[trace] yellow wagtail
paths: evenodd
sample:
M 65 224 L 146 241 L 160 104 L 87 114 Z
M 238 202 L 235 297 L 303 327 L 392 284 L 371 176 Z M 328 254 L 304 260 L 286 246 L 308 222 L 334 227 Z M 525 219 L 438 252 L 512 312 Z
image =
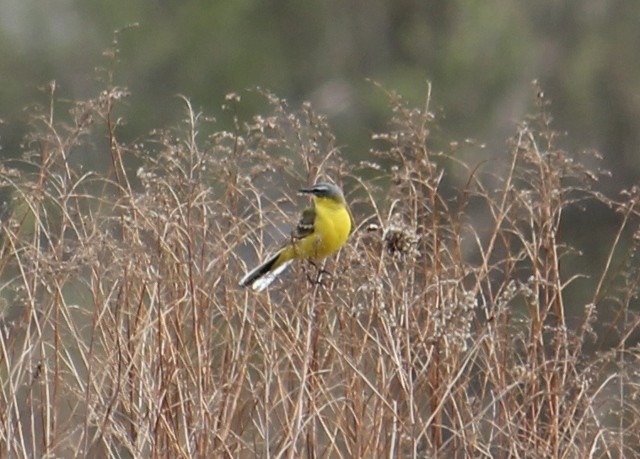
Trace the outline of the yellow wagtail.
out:
M 304 210 L 296 227 L 292 233 L 289 241 L 272 256 L 247 274 L 238 284 L 243 287 L 251 285 L 254 290 L 259 291 L 266 289 L 277 276 L 282 273 L 294 259 L 319 260 L 339 250 L 347 240 L 352 229 L 352 217 L 342 192 L 338 186 L 328 183 L 318 183 L 311 187 L 299 190 L 299 192 L 313 195 L 313 207 Z

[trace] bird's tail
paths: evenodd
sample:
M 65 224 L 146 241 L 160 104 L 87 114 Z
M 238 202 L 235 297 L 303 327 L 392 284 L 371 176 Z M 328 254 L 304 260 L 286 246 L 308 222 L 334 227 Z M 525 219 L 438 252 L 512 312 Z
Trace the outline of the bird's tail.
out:
M 262 291 L 268 287 L 275 279 L 279 275 L 288 267 L 292 260 L 285 256 L 284 251 L 280 251 L 274 255 L 247 274 L 239 283 L 240 286 L 245 287 L 251 285 L 255 291 Z

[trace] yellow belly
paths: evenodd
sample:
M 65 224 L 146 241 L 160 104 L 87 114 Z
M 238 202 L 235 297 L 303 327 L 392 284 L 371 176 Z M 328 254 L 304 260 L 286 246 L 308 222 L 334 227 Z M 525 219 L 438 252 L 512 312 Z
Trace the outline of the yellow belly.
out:
M 332 254 L 340 249 L 347 240 L 351 229 L 351 220 L 349 214 L 345 208 L 340 208 L 336 209 L 328 207 L 321 208 L 316 207 L 315 238 L 310 241 L 304 241 L 308 246 L 308 251 L 302 250 L 303 253 L 308 253 L 307 258 L 323 258 Z
M 351 231 L 351 217 L 345 206 L 331 202 L 318 202 L 315 207 L 316 214 L 313 234 L 297 242 L 294 247 L 288 247 L 280 261 L 287 259 L 297 258 L 304 259 L 321 259 L 334 253 L 340 249 L 347 240 Z

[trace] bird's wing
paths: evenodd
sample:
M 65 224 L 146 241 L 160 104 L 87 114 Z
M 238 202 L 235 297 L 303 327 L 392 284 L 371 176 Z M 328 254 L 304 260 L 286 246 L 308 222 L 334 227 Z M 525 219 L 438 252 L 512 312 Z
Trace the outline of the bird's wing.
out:
M 296 227 L 292 232 L 291 237 L 294 239 L 302 239 L 308 236 L 314 232 L 315 217 L 316 215 L 314 208 L 308 208 L 303 211 L 300 219 Z

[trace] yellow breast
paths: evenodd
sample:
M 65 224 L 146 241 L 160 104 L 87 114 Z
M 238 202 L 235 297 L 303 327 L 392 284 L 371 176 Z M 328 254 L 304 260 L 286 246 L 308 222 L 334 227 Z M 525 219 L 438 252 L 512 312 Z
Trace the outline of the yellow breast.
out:
M 313 234 L 297 242 L 294 249 L 293 247 L 284 254 L 283 259 L 300 258 L 321 259 L 335 252 L 341 248 L 347 240 L 351 230 L 351 217 L 345 205 L 330 199 L 322 198 L 315 198 L 315 215 L 314 230 Z
M 315 208 L 316 212 L 315 231 L 317 234 L 317 258 L 325 257 L 335 252 L 341 248 L 347 240 L 351 230 L 351 218 L 347 209 L 344 205 L 328 199 L 316 199 Z

